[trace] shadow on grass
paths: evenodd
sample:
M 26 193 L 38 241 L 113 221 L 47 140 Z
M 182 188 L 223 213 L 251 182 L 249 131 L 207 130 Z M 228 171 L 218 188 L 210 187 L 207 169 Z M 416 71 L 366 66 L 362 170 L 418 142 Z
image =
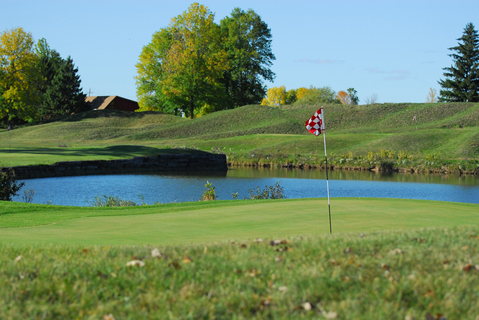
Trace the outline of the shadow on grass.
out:
M 204 154 L 209 153 L 200 150 L 188 149 L 162 149 L 144 146 L 124 145 L 116 145 L 118 146 L 99 147 L 71 149 L 67 147 L 63 148 L 17 148 L 0 150 L 0 153 L 36 154 L 49 155 L 74 156 L 112 156 L 121 158 L 125 158 L 139 156 L 153 156 L 167 154 Z
M 157 111 L 132 112 L 126 111 L 106 109 L 104 110 L 96 110 L 86 111 L 75 114 L 62 116 L 54 118 L 40 120 L 30 123 L 21 124 L 19 127 L 29 127 L 37 125 L 58 122 L 77 122 L 89 119 L 102 118 L 121 118 L 140 119 L 147 115 L 160 115 L 165 113 Z M 180 117 L 177 118 L 181 119 Z

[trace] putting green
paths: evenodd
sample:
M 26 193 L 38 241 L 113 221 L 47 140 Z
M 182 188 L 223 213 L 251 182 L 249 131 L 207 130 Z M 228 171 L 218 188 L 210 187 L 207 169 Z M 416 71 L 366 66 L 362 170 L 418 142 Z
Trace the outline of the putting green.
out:
M 115 215 L 116 210 L 104 211 L 100 217 L 97 208 L 84 208 L 62 220 L 46 225 L 42 225 L 43 215 L 48 215 L 48 206 L 43 210 L 32 215 L 24 210 L 10 215 L 23 215 L 30 220 L 38 216 L 38 226 L 15 228 L 0 228 L 0 242 L 18 245 L 46 244 L 97 245 L 140 245 L 144 244 L 161 245 L 192 243 L 206 243 L 257 238 L 269 238 L 329 233 L 329 219 L 327 199 L 290 199 L 267 201 L 233 201 L 205 207 L 204 205 L 191 205 L 179 211 L 168 211 L 161 207 L 137 207 L 131 209 L 134 214 L 125 216 L 125 210 L 120 211 L 122 215 Z M 473 204 L 397 199 L 336 198 L 331 200 L 332 225 L 333 233 L 364 232 L 432 227 L 447 227 L 479 223 L 479 205 Z M 0 227 L 3 219 L 9 214 L 0 215 Z M 64 209 L 55 208 L 56 215 Z M 72 210 L 66 206 L 64 210 Z

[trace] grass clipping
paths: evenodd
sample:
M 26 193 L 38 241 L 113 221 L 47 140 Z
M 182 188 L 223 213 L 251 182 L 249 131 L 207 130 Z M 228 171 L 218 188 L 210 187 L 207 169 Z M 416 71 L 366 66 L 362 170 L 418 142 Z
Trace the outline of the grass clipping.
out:
M 476 319 L 479 314 L 478 296 L 479 278 L 479 226 L 415 230 L 408 232 L 386 232 L 370 234 L 331 235 L 285 239 L 254 239 L 220 244 L 164 247 L 88 247 L 54 246 L 49 247 L 0 245 L 0 254 L 4 258 L 0 268 L 0 319 L 33 319 L 37 318 L 60 319 L 88 318 L 101 319 L 191 318 L 208 319 L 464 319 Z

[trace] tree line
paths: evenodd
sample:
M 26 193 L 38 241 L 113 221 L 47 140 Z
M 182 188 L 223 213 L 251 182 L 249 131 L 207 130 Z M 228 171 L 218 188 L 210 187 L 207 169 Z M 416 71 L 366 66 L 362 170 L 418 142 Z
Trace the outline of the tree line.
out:
M 178 115 L 183 114 L 189 118 L 219 110 L 228 109 L 250 104 L 259 104 L 266 93 L 265 81 L 273 81 L 275 75 L 270 68 L 275 57 L 271 49 L 272 34 L 266 23 L 252 10 L 244 11 L 236 7 L 229 17 L 224 17 L 218 25 L 214 21 L 214 14 L 206 7 L 194 2 L 186 11 L 171 20 L 169 26 L 161 29 L 153 34 L 151 42 L 143 48 L 136 66 L 137 70 L 136 85 L 140 111 L 155 110 Z
M 25 32 L 21 27 L 3 31 L 0 36 L 0 120 L 3 125 L 17 124 L 79 112 L 89 109 L 85 102 L 85 97 L 80 86 L 80 77 L 71 57 L 62 58 L 58 52 L 50 47 L 45 38 L 41 39 L 35 44 L 31 33 Z
M 359 99 L 357 95 L 357 91 L 353 88 L 350 88 L 345 91 L 340 91 L 336 94 L 334 90 L 327 86 L 319 88 L 312 86 L 309 88 L 302 87 L 295 89 L 286 90 L 286 86 L 282 86 L 278 87 L 273 87 L 267 90 L 266 97 L 261 100 L 261 105 L 271 106 L 273 107 L 282 105 L 295 104 L 329 104 L 358 105 Z
M 194 2 L 184 13 L 173 18 L 168 26 L 154 33 L 151 42 L 143 47 L 137 66 L 136 82 L 140 111 L 155 110 L 177 115 L 182 114 L 191 118 L 220 110 L 251 104 L 267 105 L 337 103 L 355 106 L 359 101 L 356 90 L 352 88 L 337 93 L 329 87 L 312 87 L 286 90 L 284 86 L 267 88 L 264 82 L 274 80 L 275 74 L 270 70 L 275 57 L 271 50 L 272 34 L 266 23 L 252 10 L 244 11 L 237 7 L 218 24 L 214 22 L 214 14 L 206 7 Z M 31 34 L 18 27 L 0 33 L 0 124 L 7 125 L 34 121 L 89 110 L 82 90 L 80 77 L 71 57 L 62 58 L 58 52 L 50 47 L 44 37 L 35 43 Z M 457 46 L 450 48 L 453 65 L 444 69 L 444 79 L 438 80 L 442 88 L 438 97 L 435 89 L 431 88 L 427 102 L 479 102 L 479 36 L 472 23 L 468 23 Z M 365 99 L 366 104 L 375 103 L 376 95 L 370 99 Z

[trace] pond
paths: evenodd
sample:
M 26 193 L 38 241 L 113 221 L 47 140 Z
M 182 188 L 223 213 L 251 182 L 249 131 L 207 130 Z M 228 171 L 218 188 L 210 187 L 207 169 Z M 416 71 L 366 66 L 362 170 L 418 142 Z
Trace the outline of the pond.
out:
M 213 184 L 219 200 L 233 200 L 233 194 L 237 192 L 237 199 L 243 199 L 249 195 L 249 190 L 259 187 L 261 190 L 278 182 L 284 189 L 284 195 L 289 198 L 327 197 L 326 172 L 317 170 L 260 169 L 252 168 L 236 168 L 221 174 L 210 173 L 198 174 L 141 174 L 78 176 L 20 180 L 26 184 L 13 200 L 23 202 L 26 189 L 35 190 L 31 203 L 80 206 L 89 206 L 96 197 L 113 196 L 139 203 L 143 202 L 148 204 L 193 201 L 200 200 L 207 181 Z M 479 178 L 474 176 L 428 175 L 341 171 L 330 171 L 329 175 L 330 197 L 368 197 L 436 200 L 471 203 L 479 203 Z

